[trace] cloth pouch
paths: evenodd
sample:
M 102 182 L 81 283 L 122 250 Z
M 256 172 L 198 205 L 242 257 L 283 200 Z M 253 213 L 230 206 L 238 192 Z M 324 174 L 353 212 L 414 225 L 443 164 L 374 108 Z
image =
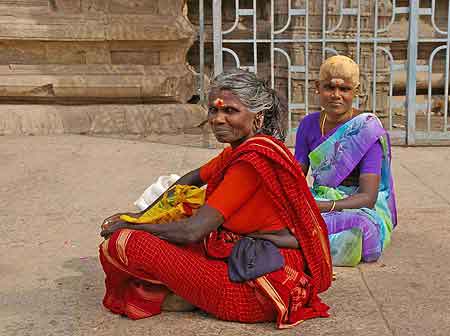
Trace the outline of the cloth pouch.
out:
M 279 250 L 278 247 L 268 240 L 251 238 L 252 237 L 244 237 L 235 244 L 228 259 L 228 274 L 231 281 L 236 282 L 243 282 L 255 279 L 268 273 L 275 271 L 284 267 L 284 259 Z

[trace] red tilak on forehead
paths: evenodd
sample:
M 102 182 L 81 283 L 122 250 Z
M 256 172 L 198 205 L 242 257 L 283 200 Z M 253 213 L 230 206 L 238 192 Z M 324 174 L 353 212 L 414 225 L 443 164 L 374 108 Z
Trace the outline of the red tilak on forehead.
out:
M 329 81 L 334 85 L 343 85 L 345 81 L 343 79 L 339 78 L 333 78 Z
M 225 105 L 223 99 L 219 98 L 217 98 L 214 102 L 214 106 L 217 108 L 223 108 Z

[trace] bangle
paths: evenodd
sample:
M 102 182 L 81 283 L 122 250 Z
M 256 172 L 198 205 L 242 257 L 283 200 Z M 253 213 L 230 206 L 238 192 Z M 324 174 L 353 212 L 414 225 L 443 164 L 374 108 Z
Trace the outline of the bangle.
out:
M 336 201 L 333 200 L 332 203 L 333 201 L 331 209 L 328 211 L 330 212 L 334 211 L 336 205 Z

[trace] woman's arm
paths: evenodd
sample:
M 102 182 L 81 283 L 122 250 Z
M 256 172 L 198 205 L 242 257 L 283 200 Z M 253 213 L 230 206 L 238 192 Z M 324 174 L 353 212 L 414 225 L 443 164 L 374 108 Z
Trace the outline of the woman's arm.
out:
M 335 201 L 335 205 L 333 211 L 340 211 L 344 209 L 374 208 L 378 195 L 378 191 L 380 180 L 380 176 L 376 174 L 361 174 L 359 178 L 359 188 L 357 193 L 346 198 L 341 200 Z M 317 203 L 321 212 L 327 212 L 333 209 L 333 201 L 317 201 Z
M 184 245 L 198 242 L 211 232 L 217 229 L 224 222 L 224 218 L 219 211 L 207 205 L 204 205 L 198 210 L 196 214 L 191 217 L 185 219 L 164 224 L 141 224 L 135 225 L 123 222 L 120 222 L 113 226 L 102 231 L 100 235 L 106 238 L 117 230 L 125 228 L 136 230 L 141 230 L 152 234 L 162 239 L 170 242 L 176 244 Z
M 307 176 L 309 169 L 309 165 L 302 163 L 300 163 L 301 168 L 305 177 Z
M 253 238 L 269 240 L 278 247 L 283 248 L 299 248 L 299 244 L 297 240 L 288 229 L 282 229 L 282 230 L 270 232 L 257 232 L 246 235 Z

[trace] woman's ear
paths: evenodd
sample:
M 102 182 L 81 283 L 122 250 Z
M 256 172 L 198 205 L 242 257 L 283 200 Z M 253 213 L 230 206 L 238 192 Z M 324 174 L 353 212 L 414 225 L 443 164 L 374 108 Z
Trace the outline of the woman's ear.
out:
M 315 88 L 316 86 L 315 93 L 318 94 L 320 93 L 320 83 L 317 79 L 315 82 Z
M 360 96 L 361 92 L 361 86 L 359 82 L 354 88 L 353 90 L 354 94 L 354 96 Z
M 263 126 L 264 120 L 264 113 L 262 112 L 258 112 L 255 116 L 254 118 L 253 125 L 254 130 L 256 131 L 260 130 Z

